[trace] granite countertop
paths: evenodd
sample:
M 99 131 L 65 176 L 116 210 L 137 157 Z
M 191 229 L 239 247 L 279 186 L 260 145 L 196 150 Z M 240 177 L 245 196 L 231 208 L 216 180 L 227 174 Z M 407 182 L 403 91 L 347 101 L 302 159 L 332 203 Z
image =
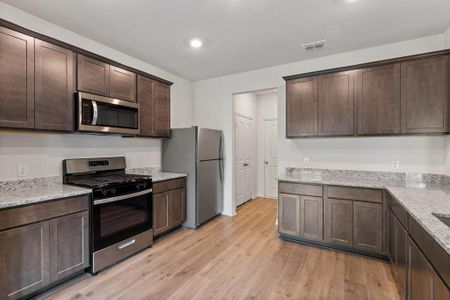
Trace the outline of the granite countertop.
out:
M 368 176 L 361 174 L 354 176 L 344 176 L 338 172 L 334 175 L 330 173 L 323 175 L 312 172 L 293 172 L 290 170 L 277 178 L 281 181 L 331 185 L 337 185 L 355 187 L 374 188 L 385 189 L 393 195 L 409 213 L 443 248 L 450 256 L 450 228 L 438 219 L 433 213 L 450 217 L 450 185 L 447 178 L 443 179 L 438 176 L 432 176 L 416 174 L 404 176 L 400 176 L 396 175 L 391 172 L 386 172 L 384 177 L 382 172 L 377 172 Z
M 59 199 L 69 197 L 84 195 L 92 193 L 91 189 L 76 187 L 62 184 L 61 177 L 57 176 L 56 177 L 40 178 L 35 179 L 19 180 L 0 182 L 0 209 L 25 205 Z
M 159 169 L 151 167 L 146 168 L 128 169 L 127 169 L 126 173 L 131 174 L 145 175 L 152 176 L 152 182 L 156 182 L 173 179 L 185 177 L 188 175 L 184 173 L 164 172 L 159 170 Z

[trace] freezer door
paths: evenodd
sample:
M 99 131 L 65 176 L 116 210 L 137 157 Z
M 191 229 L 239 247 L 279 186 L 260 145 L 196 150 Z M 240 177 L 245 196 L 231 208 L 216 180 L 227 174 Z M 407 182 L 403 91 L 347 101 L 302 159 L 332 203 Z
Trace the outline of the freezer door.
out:
M 208 161 L 204 161 L 197 163 L 198 176 L 197 177 L 197 225 L 201 224 L 222 212 L 223 202 L 223 180 L 221 160 L 210 160 Z
M 222 158 L 222 149 L 223 147 L 222 132 L 218 130 L 207 129 L 203 128 L 198 128 L 197 138 L 198 142 L 197 147 L 197 161 L 218 159 Z

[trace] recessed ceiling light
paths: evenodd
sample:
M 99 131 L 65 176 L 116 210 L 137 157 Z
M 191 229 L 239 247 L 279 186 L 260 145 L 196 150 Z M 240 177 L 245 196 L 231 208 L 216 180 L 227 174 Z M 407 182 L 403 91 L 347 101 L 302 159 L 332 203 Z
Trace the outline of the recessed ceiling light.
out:
M 190 46 L 193 48 L 198 48 L 202 47 L 203 43 L 201 39 L 195 38 L 194 38 L 190 40 Z
M 360 0 L 346 0 L 346 2 L 358 2 Z

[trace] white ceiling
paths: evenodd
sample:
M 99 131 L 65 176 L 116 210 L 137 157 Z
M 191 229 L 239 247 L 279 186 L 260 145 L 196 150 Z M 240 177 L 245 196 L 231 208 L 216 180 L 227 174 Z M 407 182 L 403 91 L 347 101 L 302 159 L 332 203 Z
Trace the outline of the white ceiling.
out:
M 435 34 L 444 32 L 450 25 L 450 0 L 362 0 L 350 3 L 345 0 L 60 0 L 1 0 L 4 2 L 166 70 L 192 80 L 198 80 L 342 52 Z M 306 53 L 299 45 L 322 39 L 327 41 L 326 48 Z M 191 37 L 203 38 L 205 46 L 200 49 L 191 49 L 187 44 Z

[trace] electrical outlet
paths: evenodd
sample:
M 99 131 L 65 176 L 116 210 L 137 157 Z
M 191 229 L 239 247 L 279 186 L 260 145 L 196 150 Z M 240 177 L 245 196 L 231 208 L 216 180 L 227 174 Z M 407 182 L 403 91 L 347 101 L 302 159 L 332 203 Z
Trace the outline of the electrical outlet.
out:
M 18 177 L 24 177 L 28 176 L 28 165 L 24 164 L 19 164 L 17 167 L 17 171 Z
M 392 167 L 394 170 L 398 170 L 400 165 L 400 162 L 398 161 L 393 161 L 392 163 Z
M 310 162 L 310 158 L 308 157 L 304 157 L 304 162 L 305 164 L 309 164 Z

